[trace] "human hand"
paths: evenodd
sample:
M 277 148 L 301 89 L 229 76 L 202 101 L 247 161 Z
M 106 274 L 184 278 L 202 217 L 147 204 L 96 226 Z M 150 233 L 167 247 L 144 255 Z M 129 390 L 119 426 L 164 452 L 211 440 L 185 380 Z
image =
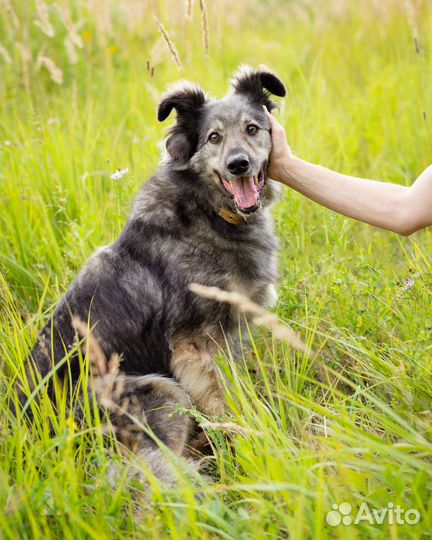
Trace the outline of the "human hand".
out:
M 272 147 L 269 159 L 268 172 L 268 176 L 272 179 L 285 183 L 286 183 L 290 176 L 289 173 L 289 166 L 294 157 L 286 138 L 286 133 L 284 128 L 268 110 L 264 107 L 266 113 L 270 122 L 271 127 Z

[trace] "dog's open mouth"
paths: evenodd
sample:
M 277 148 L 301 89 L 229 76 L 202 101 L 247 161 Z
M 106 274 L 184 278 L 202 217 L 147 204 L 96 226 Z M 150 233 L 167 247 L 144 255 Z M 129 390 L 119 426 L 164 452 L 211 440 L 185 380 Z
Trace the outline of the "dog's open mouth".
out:
M 222 184 L 225 189 L 233 198 L 238 209 L 243 212 L 248 213 L 255 211 L 259 206 L 259 198 L 266 182 L 264 167 L 257 176 L 236 177 L 232 180 L 228 180 L 220 176 Z

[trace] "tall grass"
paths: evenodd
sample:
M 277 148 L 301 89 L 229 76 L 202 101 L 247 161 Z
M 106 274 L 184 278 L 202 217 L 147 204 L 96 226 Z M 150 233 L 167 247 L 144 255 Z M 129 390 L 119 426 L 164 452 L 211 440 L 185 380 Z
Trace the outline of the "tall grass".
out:
M 251 330 L 252 346 L 238 363 L 225 356 L 217 360 L 227 379 L 227 416 L 205 423 L 215 451 L 204 476 L 178 463 L 179 482 L 175 488 L 160 485 L 145 468 L 115 442 L 78 392 L 56 383 L 56 409 L 40 384 L 33 427 L 10 414 L 7 403 L 14 400 L 13 380 L 23 379 L 26 353 L 73 277 L 94 249 L 113 240 L 120 231 L 137 188 L 156 168 L 165 127 L 156 123 L 155 106 L 166 85 L 180 78 L 195 80 L 217 97 L 224 94 L 230 73 L 241 63 L 267 64 L 285 80 L 289 93 L 279 115 L 296 154 L 347 173 L 409 184 L 430 161 L 432 104 L 431 33 L 432 9 L 426 0 L 235 1 L 83 0 L 51 2 L 0 0 L 0 342 L 0 538 L 178 538 L 428 538 L 432 529 L 431 326 L 431 237 L 429 231 L 404 240 L 335 215 L 288 190 L 274 212 L 281 243 L 278 315 L 295 329 L 312 352 L 295 351 L 266 331 Z M 387 508 L 389 503 L 421 512 L 418 525 L 390 523 L 329 526 L 324 518 L 333 505 L 347 502 L 356 510 L 365 501 L 373 509 Z M 72 414 L 79 401 L 85 420 L 79 424 Z M 130 174 L 115 182 L 110 175 L 126 167 Z M 88 384 L 88 362 L 81 356 L 84 386 Z

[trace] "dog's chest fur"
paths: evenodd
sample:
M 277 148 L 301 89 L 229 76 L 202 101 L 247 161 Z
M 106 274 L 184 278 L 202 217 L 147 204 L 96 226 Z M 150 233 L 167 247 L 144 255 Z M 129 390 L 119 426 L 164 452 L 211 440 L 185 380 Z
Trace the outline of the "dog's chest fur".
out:
M 130 220 L 137 228 L 152 231 L 152 237 L 144 242 L 151 254 L 151 259 L 158 258 L 165 271 L 165 283 L 175 296 L 182 311 L 179 318 L 183 319 L 190 297 L 186 291 L 189 283 L 194 282 L 243 293 L 261 305 L 272 305 L 275 301 L 273 287 L 277 280 L 277 265 L 276 252 L 278 243 L 273 231 L 273 224 L 270 212 L 265 208 L 240 225 L 231 224 L 216 214 L 214 210 L 208 206 L 207 195 L 195 177 L 189 185 L 189 189 L 178 180 L 169 182 L 162 176 L 153 179 L 151 184 L 144 187 L 136 200 Z M 200 310 L 196 304 L 200 304 L 204 312 L 208 312 L 209 302 L 195 299 L 194 308 Z M 134 239 L 131 233 L 129 240 L 133 245 Z M 144 256 L 143 265 L 147 262 Z

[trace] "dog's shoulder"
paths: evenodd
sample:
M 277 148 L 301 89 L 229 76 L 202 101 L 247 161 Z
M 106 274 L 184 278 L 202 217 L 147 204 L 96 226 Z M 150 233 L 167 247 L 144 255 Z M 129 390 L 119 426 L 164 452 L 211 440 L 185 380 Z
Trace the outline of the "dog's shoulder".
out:
M 179 170 L 166 163 L 146 182 L 142 186 L 133 203 L 130 215 L 128 221 L 139 220 L 147 222 L 160 223 L 169 223 L 177 221 L 183 222 L 185 210 L 191 212 L 196 211 L 196 197 L 197 175 L 193 170 Z

